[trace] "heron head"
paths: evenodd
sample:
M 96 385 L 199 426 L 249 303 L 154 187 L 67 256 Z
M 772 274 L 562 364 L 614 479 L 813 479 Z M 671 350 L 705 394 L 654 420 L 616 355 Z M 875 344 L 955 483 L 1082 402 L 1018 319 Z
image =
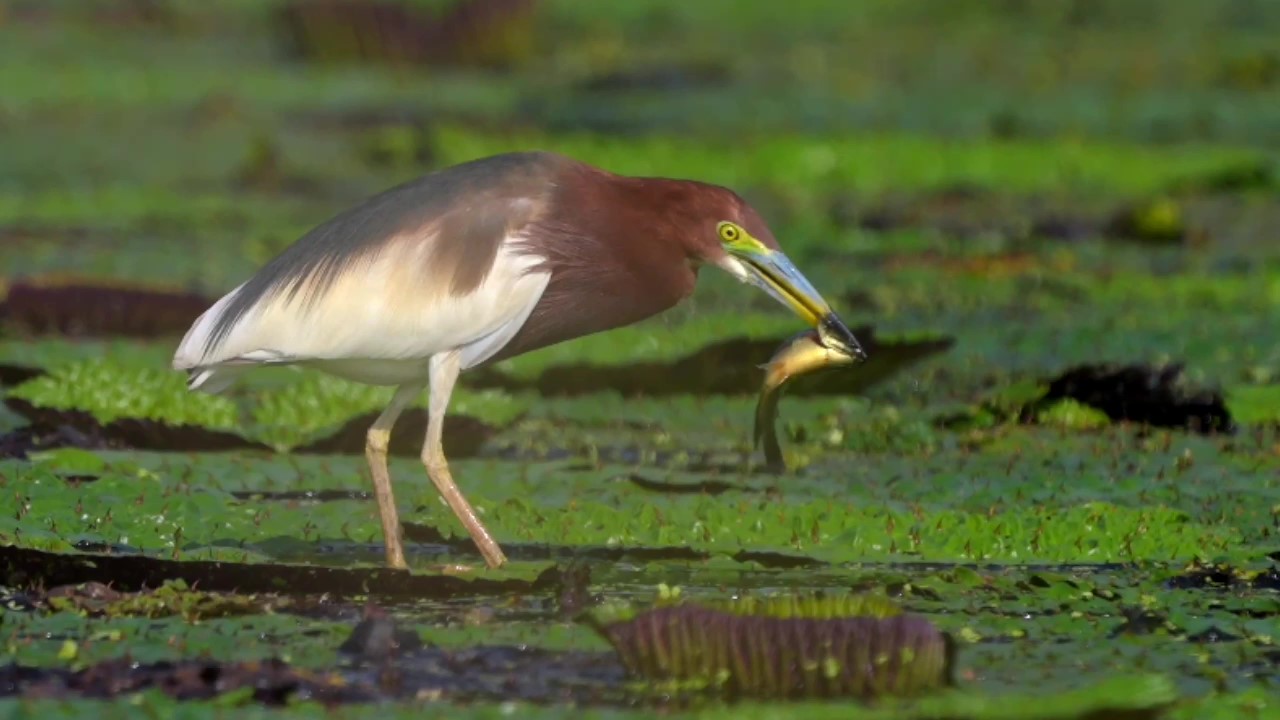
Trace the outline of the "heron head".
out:
M 701 232 L 714 233 L 713 237 L 699 238 L 701 246 L 705 248 L 706 260 L 737 278 L 762 290 L 800 317 L 804 322 L 817 330 L 824 344 L 861 360 L 866 359 L 866 353 L 852 332 L 833 310 L 830 305 L 781 249 L 768 227 L 750 205 L 730 193 L 731 203 L 714 214 L 714 224 Z

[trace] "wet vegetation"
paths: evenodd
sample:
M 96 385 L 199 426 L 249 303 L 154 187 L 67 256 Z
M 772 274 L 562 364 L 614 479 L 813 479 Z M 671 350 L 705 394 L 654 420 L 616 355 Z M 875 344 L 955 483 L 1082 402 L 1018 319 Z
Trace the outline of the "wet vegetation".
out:
M 1280 622 L 1280 171 L 1280 8 L 1248 0 L 1025 3 L 670 0 L 616 3 L 539 0 L 93 2 L 12 1 L 0 13 L 0 620 L 0 712 L 19 717 L 257 716 L 448 717 L 685 714 L 713 717 L 1004 718 L 1262 718 L 1277 713 Z M 489 572 L 419 465 L 425 398 L 397 426 L 391 450 L 412 572 L 384 570 L 378 517 L 362 455 L 363 429 L 391 394 L 292 368 L 261 372 L 226 396 L 191 395 L 167 363 L 190 318 L 308 228 L 364 196 L 427 170 L 496 151 L 553 148 L 624 173 L 690 176 L 736 187 L 763 212 L 791 256 L 859 332 L 870 362 L 789 382 L 776 419 L 784 472 L 753 446 L 752 421 L 763 362 L 800 327 L 770 299 L 707 271 L 689 304 L 644 324 L 567 343 L 464 375 L 444 435 L 455 476 L 513 562 Z M 775 611 L 820 595 L 895 608 L 892 632 L 854 607 L 787 626 Z M 847 672 L 884 636 L 886 657 L 945 658 L 945 676 Z M 867 699 L 868 691 L 910 687 L 921 693 Z

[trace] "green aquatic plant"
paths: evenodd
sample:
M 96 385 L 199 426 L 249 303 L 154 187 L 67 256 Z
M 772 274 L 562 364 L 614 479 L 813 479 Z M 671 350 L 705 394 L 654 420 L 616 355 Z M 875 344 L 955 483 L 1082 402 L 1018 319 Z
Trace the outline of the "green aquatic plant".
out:
M 1240 423 L 1248 425 L 1276 424 L 1280 422 L 1280 385 L 1245 385 L 1230 388 L 1226 395 L 1226 403 L 1232 414 Z
M 145 364 L 131 355 L 111 355 L 63 362 L 44 375 L 26 382 L 11 391 L 10 396 L 40 408 L 87 413 L 103 425 L 119 420 L 147 420 L 174 426 L 190 425 L 210 430 L 231 431 L 250 441 L 260 441 L 281 450 L 302 444 L 362 414 L 380 412 L 390 399 L 392 388 L 365 386 L 300 368 L 285 369 L 286 382 L 251 378 L 229 395 L 211 395 L 187 391 L 184 374 Z M 497 426 L 506 426 L 526 411 L 527 400 L 496 390 L 460 390 L 453 404 L 457 412 Z M 242 415 L 236 399 L 248 396 L 253 410 Z M 425 392 L 415 405 L 426 405 Z
M 1068 398 L 1054 402 L 1047 407 L 1037 412 L 1036 419 L 1038 423 L 1076 430 L 1087 430 L 1101 428 L 1110 424 L 1110 420 L 1106 414 L 1100 410 Z
M 906 613 L 885 598 L 871 595 L 822 596 L 809 595 L 790 597 L 746 597 L 725 601 L 698 601 L 660 600 L 656 606 L 639 612 L 628 606 L 604 606 L 588 617 L 589 623 L 612 645 L 630 674 L 657 683 L 673 683 L 686 688 L 714 688 L 732 697 L 783 698 L 914 696 L 951 684 L 952 640 L 921 616 Z
M 995 140 L 960 144 L 914 134 L 854 133 L 831 137 L 771 136 L 753 144 L 751 154 L 732 151 L 743 137 L 726 137 L 719 143 L 703 137 L 691 142 L 675 135 L 654 135 L 617 140 L 604 135 L 558 134 L 553 139 L 534 133 L 495 135 L 456 125 L 438 127 L 434 144 L 440 151 L 443 165 L 507 150 L 553 144 L 563 153 L 627 174 L 661 173 L 666 168 L 677 167 L 690 176 L 703 177 L 734 187 L 752 186 L 765 177 L 775 188 L 852 189 L 871 191 L 910 188 L 940 188 L 964 183 L 1016 191 L 1073 188 L 1146 193 L 1170 184 L 1175 178 L 1204 175 L 1256 159 L 1256 154 L 1233 148 L 1209 146 L 1154 150 L 1142 146 L 1101 143 L 1065 143 L 1054 140 Z M 803 200 L 812 201 L 818 196 L 807 193 Z
M 252 413 L 256 429 L 255 436 L 276 447 L 296 446 L 359 415 L 370 413 L 380 413 L 390 401 L 394 388 L 364 385 L 308 370 L 294 369 L 297 379 L 252 393 Z M 528 402 L 500 391 L 459 389 L 451 402 L 454 414 L 466 415 L 497 426 L 506 426 L 525 411 Z M 412 406 L 425 408 L 427 399 L 425 391 Z
M 93 617 L 135 617 L 156 618 L 179 617 L 188 622 L 195 622 L 217 618 L 269 614 L 289 604 L 289 598 L 204 592 L 193 589 L 182 579 L 166 581 L 155 590 L 127 593 L 116 592 L 96 583 L 85 583 L 51 592 L 45 601 L 50 612 L 71 612 Z
M 780 618 L 833 619 L 855 616 L 883 619 L 903 614 L 902 608 L 884 596 L 863 593 L 833 596 L 816 594 L 772 596 L 744 596 L 727 600 L 705 600 L 699 602 L 707 607 L 741 616 L 761 616 Z
M 239 426 L 236 406 L 230 399 L 186 391 L 184 375 L 166 369 L 126 364 L 109 358 L 97 357 L 56 366 L 47 374 L 24 383 L 11 391 L 10 395 L 40 407 L 62 410 L 80 410 L 88 413 L 103 424 L 124 418 L 155 420 L 175 425 L 193 425 L 213 429 L 235 429 Z
M 1120 210 L 1112 220 L 1110 228 L 1113 234 L 1123 237 L 1150 243 L 1179 243 L 1186 237 L 1188 230 L 1184 211 L 1177 201 L 1171 198 L 1162 196 L 1141 202 Z

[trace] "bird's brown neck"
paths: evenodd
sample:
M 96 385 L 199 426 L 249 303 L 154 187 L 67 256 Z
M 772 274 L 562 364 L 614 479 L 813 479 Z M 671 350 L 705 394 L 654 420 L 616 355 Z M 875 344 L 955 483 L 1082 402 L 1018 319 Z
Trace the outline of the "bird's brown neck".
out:
M 697 272 L 682 235 L 690 230 L 683 221 L 690 191 L 686 183 L 674 180 L 626 178 L 583 167 L 566 171 L 546 213 L 528 230 L 527 251 L 541 258 L 540 268 L 550 273 L 549 283 L 537 306 L 516 336 L 494 357 L 494 361 L 570 339 L 634 323 L 667 310 L 693 292 Z

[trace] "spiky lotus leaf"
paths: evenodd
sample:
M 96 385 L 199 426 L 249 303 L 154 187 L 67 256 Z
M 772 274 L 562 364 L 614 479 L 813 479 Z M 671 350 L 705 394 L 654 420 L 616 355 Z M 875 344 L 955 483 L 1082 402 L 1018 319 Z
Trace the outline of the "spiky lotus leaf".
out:
M 820 594 L 765 596 L 745 596 L 728 600 L 712 601 L 700 601 L 702 606 L 744 616 L 759 616 L 777 618 L 831 619 L 835 618 L 864 617 L 884 618 L 902 614 L 901 607 L 885 596 L 868 594 L 825 595 Z
M 868 697 L 913 695 L 950 684 L 951 640 L 923 617 L 905 613 L 884 597 L 860 595 L 837 597 L 799 597 L 745 598 L 726 601 L 666 603 L 638 613 L 611 606 L 594 615 L 591 623 L 609 641 L 631 674 L 653 681 L 693 682 L 717 687 L 729 695 L 765 698 Z

